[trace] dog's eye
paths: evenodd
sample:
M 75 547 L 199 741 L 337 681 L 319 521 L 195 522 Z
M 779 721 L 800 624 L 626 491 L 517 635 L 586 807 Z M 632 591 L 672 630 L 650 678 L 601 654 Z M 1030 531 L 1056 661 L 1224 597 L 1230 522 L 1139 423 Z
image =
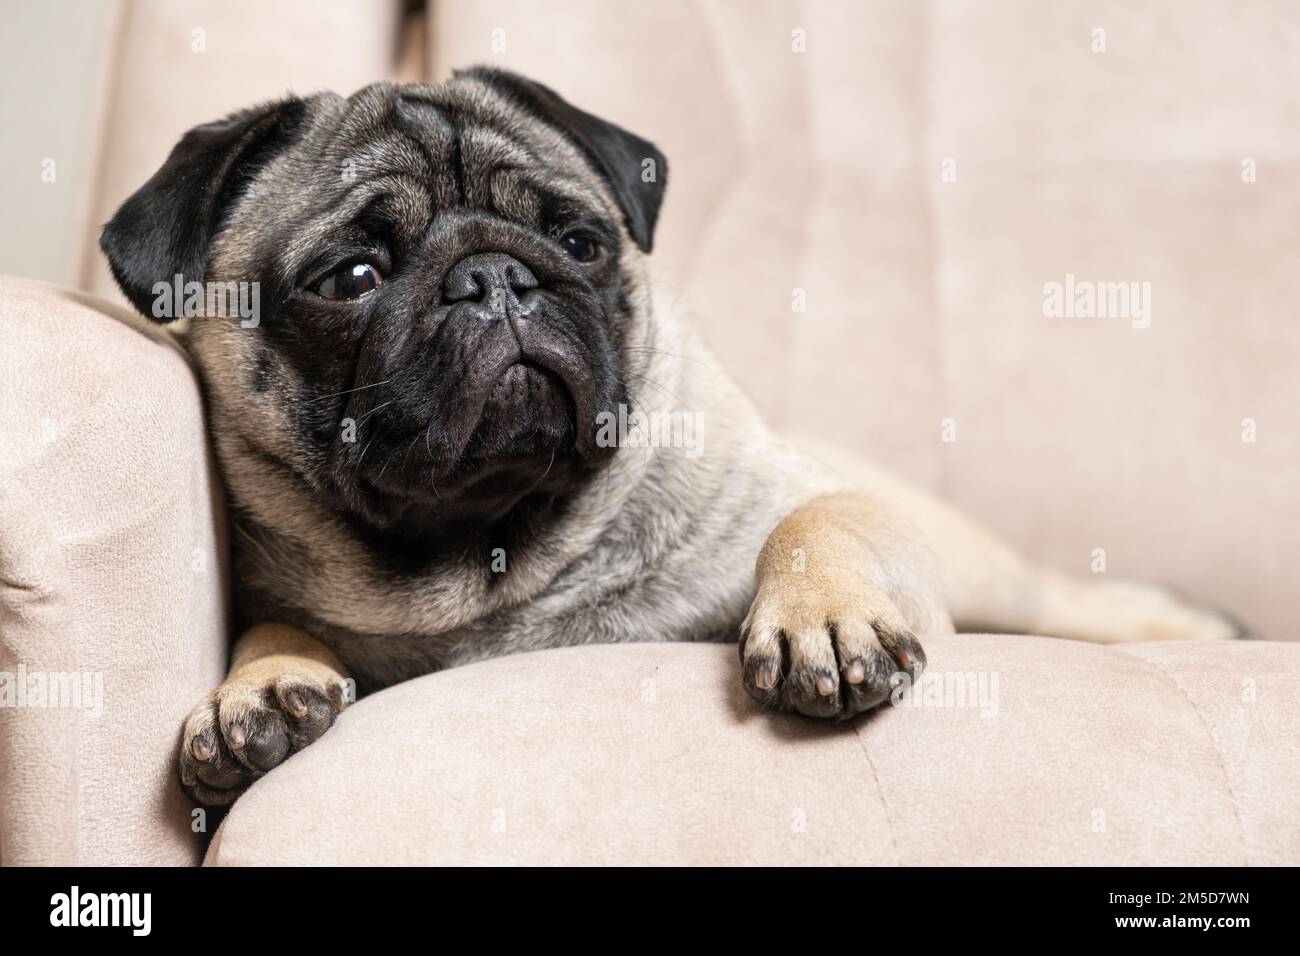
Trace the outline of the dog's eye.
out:
M 580 233 L 573 233 L 562 238 L 561 243 L 567 253 L 577 261 L 586 263 L 594 261 L 598 257 L 601 246 L 593 239 Z
M 315 292 L 325 298 L 343 300 L 359 298 L 375 290 L 384 281 L 378 269 L 370 263 L 363 262 L 341 266 L 314 287 Z

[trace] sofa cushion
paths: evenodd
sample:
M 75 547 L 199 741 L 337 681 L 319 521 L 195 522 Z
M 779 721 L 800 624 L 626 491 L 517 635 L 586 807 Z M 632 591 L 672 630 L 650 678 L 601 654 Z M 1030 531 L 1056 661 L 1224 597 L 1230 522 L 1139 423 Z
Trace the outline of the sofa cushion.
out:
M 841 725 L 759 711 L 738 687 L 735 645 L 646 644 L 578 647 L 512 656 L 438 673 L 390 688 L 353 705 L 325 737 L 258 782 L 237 802 L 208 849 L 208 865 L 281 864 L 1293 864 L 1300 863 L 1300 768 L 1292 752 L 1300 727 L 1300 653 L 1295 645 L 1254 642 L 1103 647 L 1047 638 L 963 635 L 928 639 L 929 675 L 897 705 Z

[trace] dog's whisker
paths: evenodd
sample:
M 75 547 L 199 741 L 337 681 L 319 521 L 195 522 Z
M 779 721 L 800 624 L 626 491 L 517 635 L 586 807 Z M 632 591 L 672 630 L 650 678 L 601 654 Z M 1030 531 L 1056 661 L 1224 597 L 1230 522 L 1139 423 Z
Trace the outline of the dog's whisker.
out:
M 321 396 L 306 400 L 303 404 L 311 404 L 349 394 L 363 390 L 379 387 L 389 383 L 391 379 L 360 386 L 342 391 Z
M 356 419 L 356 424 L 359 424 L 378 411 L 394 402 L 396 400 L 391 400 L 375 407 L 363 415 Z
M 662 393 L 675 400 L 680 405 L 685 405 L 684 400 L 674 392 L 642 373 L 629 373 L 630 376 L 645 382 L 647 384 L 656 388 Z M 628 381 L 623 381 L 623 384 L 629 385 Z
M 357 462 L 357 467 L 359 468 L 364 459 L 368 449 L 378 435 L 372 435 L 370 439 L 363 448 Z
M 549 474 L 553 466 L 555 459 L 555 449 L 553 448 L 551 453 L 550 460 L 543 474 L 530 485 L 524 493 L 525 496 L 530 493 L 538 487 L 539 487 Z
M 698 358 L 684 355 L 653 346 L 626 346 L 602 350 L 606 354 L 614 354 L 626 352 L 636 352 L 658 354 L 688 362 L 704 367 L 709 367 L 707 363 Z

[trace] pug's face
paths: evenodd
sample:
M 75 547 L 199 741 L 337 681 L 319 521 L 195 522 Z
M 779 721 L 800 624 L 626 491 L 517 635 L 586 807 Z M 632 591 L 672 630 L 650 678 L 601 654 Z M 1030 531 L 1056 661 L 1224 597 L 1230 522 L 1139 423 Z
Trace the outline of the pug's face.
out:
M 546 510 L 581 488 L 614 451 L 596 442 L 598 416 L 625 401 L 630 336 L 646 320 L 643 257 L 649 250 L 666 175 L 665 160 L 651 144 L 567 104 L 547 88 L 512 75 L 479 68 L 440 86 L 371 86 L 347 100 L 328 94 L 255 108 L 187 133 L 166 164 L 108 223 L 101 242 L 120 285 L 143 313 L 152 315 L 161 282 L 257 283 L 258 314 L 194 317 L 191 335 L 212 404 L 214 429 L 228 472 L 250 456 L 283 468 L 368 533 L 397 541 L 508 521 L 522 509 Z

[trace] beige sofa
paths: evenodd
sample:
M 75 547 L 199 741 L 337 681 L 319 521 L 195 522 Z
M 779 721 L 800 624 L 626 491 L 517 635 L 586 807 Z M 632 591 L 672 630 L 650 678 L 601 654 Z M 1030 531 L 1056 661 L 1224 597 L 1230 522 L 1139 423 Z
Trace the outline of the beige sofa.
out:
M 46 107 L 5 116 L 0 183 L 8 215 L 0 243 L 0 272 L 52 280 L 60 287 L 4 279 L 0 293 L 0 674 L 87 675 L 81 708 L 0 706 L 0 863 L 26 863 L 513 862 L 1300 862 L 1299 655 L 1289 643 L 1098 648 L 1039 638 L 965 636 L 929 642 L 939 696 L 838 728 L 753 713 L 736 691 L 733 648 L 640 645 L 521 656 L 431 676 L 359 702 L 321 742 L 268 777 L 241 799 L 213 843 L 175 785 L 171 763 L 181 718 L 224 669 L 227 590 L 220 504 L 193 374 L 169 341 L 100 298 L 119 301 L 93 246 L 96 226 L 161 160 L 184 128 L 289 87 L 351 89 L 373 78 L 443 76 L 453 66 L 486 60 L 523 70 L 658 142 L 673 168 L 658 250 L 665 284 L 777 426 L 874 459 L 975 514 L 1036 557 L 1085 575 L 1104 551 L 1107 573 L 1163 580 L 1234 612 L 1267 638 L 1290 640 L 1300 537 L 1300 335 L 1291 292 L 1300 227 L 1300 14 L 1271 4 L 1209 4 L 709 3 L 443 2 L 404 20 L 398 4 L 224 1 L 30 5 L 15 11 L 16 53 L 2 65 L 6 90 L 30 88 Z M 1150 318 L 1045 318 L 1045 283 L 1082 280 L 1150 282 Z M 966 683 L 986 691 L 965 707 L 941 693 Z

